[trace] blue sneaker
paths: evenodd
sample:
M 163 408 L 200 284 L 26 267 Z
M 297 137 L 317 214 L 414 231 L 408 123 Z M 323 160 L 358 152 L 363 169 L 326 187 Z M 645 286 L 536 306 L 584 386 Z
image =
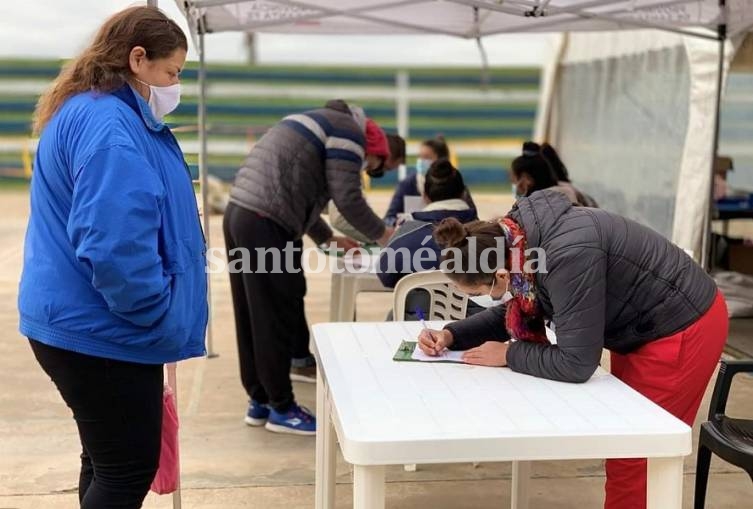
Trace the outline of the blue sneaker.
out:
M 316 419 L 312 412 L 306 408 L 293 403 L 286 413 L 280 413 L 271 408 L 269 417 L 265 427 L 268 431 L 282 433 L 311 436 L 316 434 Z
M 270 414 L 270 409 L 268 405 L 259 403 L 251 399 L 244 421 L 247 425 L 257 427 L 265 425 Z

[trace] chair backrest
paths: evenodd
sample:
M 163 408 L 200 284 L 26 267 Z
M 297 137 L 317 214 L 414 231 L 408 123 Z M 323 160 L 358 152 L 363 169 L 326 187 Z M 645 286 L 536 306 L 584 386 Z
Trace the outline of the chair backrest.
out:
M 446 275 L 440 269 L 431 271 L 419 272 L 407 275 L 398 282 L 394 289 L 393 312 L 394 320 L 399 321 L 404 319 L 407 295 L 411 290 L 420 289 L 430 293 L 430 306 L 425 316 L 427 320 L 457 320 L 465 318 L 468 304 L 468 296 L 455 290 Z

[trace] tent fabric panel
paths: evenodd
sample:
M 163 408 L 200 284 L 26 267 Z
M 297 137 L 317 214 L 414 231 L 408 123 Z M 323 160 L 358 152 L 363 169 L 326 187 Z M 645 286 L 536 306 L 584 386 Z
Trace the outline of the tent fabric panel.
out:
M 503 3 L 493 0 L 271 0 L 194 0 L 190 9 L 194 16 L 205 15 L 208 31 L 238 30 L 281 33 L 344 34 L 440 33 L 465 37 L 511 32 L 542 32 L 620 30 L 635 27 L 634 22 L 651 26 L 673 28 L 715 28 L 720 18 L 719 0 L 552 0 L 548 3 L 537 0 L 508 0 Z M 753 9 L 747 0 L 729 0 L 729 25 L 735 30 L 743 30 L 753 25 Z
M 753 29 L 753 2 L 750 0 L 726 0 L 728 7 L 728 33 L 730 37 L 735 37 L 742 36 Z
M 719 43 L 686 38 L 684 41 L 691 67 L 691 94 L 689 98 L 689 113 L 687 134 L 685 142 L 676 200 L 672 240 L 681 247 L 699 254 L 703 247 L 703 237 L 710 207 L 712 154 L 715 135 L 715 123 L 719 53 Z M 725 76 L 734 55 L 734 48 L 728 42 L 725 54 Z
M 672 238 L 675 199 L 687 132 L 690 85 L 690 67 L 681 36 L 667 36 L 654 31 L 598 34 L 570 34 L 564 60 L 573 63 L 560 65 L 557 83 L 554 90 L 548 140 L 556 146 L 569 169 L 573 182 L 594 197 L 604 209 L 624 215 L 651 227 L 667 237 Z M 645 46 L 655 48 L 643 53 L 588 60 L 573 53 L 598 46 L 620 47 L 624 39 L 633 40 L 653 37 L 659 38 Z

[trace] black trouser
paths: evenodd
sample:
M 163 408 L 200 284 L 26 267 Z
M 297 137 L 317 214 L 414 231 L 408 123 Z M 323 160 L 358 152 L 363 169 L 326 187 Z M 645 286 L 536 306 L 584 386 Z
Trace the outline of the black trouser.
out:
M 79 497 L 82 509 L 140 509 L 158 468 L 161 442 L 163 379 L 163 366 L 131 363 L 90 356 L 48 346 L 31 339 L 30 345 L 39 363 L 55 384 L 67 405 L 73 412 L 82 445 Z
M 294 238 L 272 220 L 231 203 L 226 209 L 223 226 L 228 259 L 242 383 L 250 398 L 261 403 L 269 403 L 275 410 L 283 412 L 295 401 L 290 378 L 291 357 L 301 358 L 309 355 L 309 332 L 304 310 L 304 299 L 306 292 L 306 279 L 301 269 L 302 253 L 302 241 Z M 292 257 L 292 269 L 299 272 L 287 272 L 286 254 L 280 254 L 279 273 L 273 273 L 273 254 L 265 254 L 265 273 L 258 272 L 260 256 L 256 249 L 278 249 L 281 253 L 289 242 L 299 249 Z M 235 248 L 245 248 L 246 254 L 238 251 L 231 253 Z M 242 268 L 244 255 L 248 266 Z

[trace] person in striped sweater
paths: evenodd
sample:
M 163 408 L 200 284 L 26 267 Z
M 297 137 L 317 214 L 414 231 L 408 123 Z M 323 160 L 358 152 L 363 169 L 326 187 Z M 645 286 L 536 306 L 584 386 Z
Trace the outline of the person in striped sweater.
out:
M 346 250 L 358 246 L 354 240 L 335 235 L 320 215 L 331 199 L 347 221 L 359 231 L 385 245 L 393 233 L 367 204 L 361 188 L 361 171 L 379 172 L 390 155 L 386 136 L 376 122 L 366 117 L 362 109 L 334 99 L 322 108 L 288 116 L 272 128 L 256 143 L 236 177 L 230 192 L 230 201 L 224 216 L 224 232 L 227 251 L 240 361 L 241 381 L 251 400 L 244 422 L 253 426 L 265 425 L 269 431 L 308 435 L 315 435 L 316 421 L 311 412 L 296 403 L 291 382 L 291 359 L 296 362 L 293 366 L 294 374 L 315 376 L 315 366 L 308 347 L 309 333 L 304 308 L 306 282 L 302 269 L 302 237 L 307 233 L 317 244 L 332 243 Z M 268 250 L 282 250 L 291 245 L 294 249 L 293 264 L 270 272 Z M 266 263 L 266 271 L 257 270 Z M 237 271 L 239 264 L 248 268 Z

